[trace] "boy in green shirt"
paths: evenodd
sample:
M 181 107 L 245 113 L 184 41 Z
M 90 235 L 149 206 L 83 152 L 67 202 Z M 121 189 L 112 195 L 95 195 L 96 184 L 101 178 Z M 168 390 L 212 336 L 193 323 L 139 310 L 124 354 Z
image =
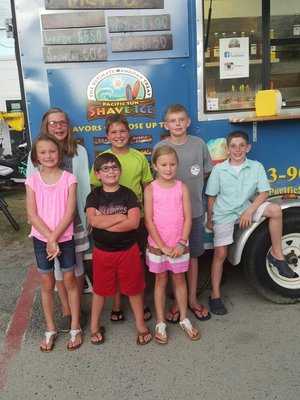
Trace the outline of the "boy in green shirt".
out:
M 149 164 L 145 156 L 139 151 L 129 147 L 130 137 L 130 131 L 128 122 L 126 118 L 118 113 L 108 118 L 105 125 L 107 138 L 111 143 L 111 148 L 101 153 L 109 152 L 114 154 L 120 162 L 122 168 L 122 172 L 119 181 L 120 185 L 126 186 L 134 192 L 138 198 L 141 208 L 143 203 L 143 188 L 153 180 Z M 114 300 L 111 316 L 111 321 L 121 321 L 125 319 L 121 308 L 121 298 L 120 293 L 117 293 Z M 138 234 L 140 248 L 143 252 L 146 244 L 147 234 L 142 221 Z M 90 173 L 90 183 L 95 186 L 100 186 L 101 182 L 96 178 L 93 167 Z M 145 320 L 149 320 L 151 317 L 151 312 L 149 308 L 145 306 L 144 313 Z

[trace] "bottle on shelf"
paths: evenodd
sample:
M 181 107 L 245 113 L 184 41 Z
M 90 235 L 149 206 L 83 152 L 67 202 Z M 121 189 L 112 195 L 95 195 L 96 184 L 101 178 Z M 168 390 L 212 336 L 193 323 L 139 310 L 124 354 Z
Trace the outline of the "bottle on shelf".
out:
M 250 59 L 257 59 L 258 57 L 258 47 L 257 38 L 254 30 L 252 30 L 250 31 L 249 44 L 250 49 L 249 53 Z
M 270 45 L 270 60 L 271 62 L 275 62 L 277 58 L 277 49 L 275 45 Z M 270 29 L 270 39 L 275 39 L 275 31 L 274 29 Z
M 205 60 L 205 62 L 209 62 L 211 58 L 211 49 L 210 44 L 208 41 L 208 45 L 206 50 L 204 54 Z
M 236 106 L 236 105 L 238 102 L 238 95 L 236 89 L 236 87 L 233 83 L 231 86 L 231 104 Z
M 213 56 L 213 61 L 219 61 L 219 33 L 217 32 L 214 33 L 213 51 L 212 58 Z

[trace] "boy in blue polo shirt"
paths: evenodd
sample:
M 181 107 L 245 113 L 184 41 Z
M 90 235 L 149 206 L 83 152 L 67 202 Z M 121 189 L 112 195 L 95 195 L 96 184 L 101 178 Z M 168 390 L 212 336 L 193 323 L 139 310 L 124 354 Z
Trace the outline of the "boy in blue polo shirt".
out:
M 267 257 L 270 264 L 277 269 L 280 275 L 290 278 L 299 277 L 289 266 L 284 257 L 281 246 L 282 228 L 282 213 L 279 205 L 266 201 L 270 187 L 265 170 L 261 163 L 246 158 L 247 153 L 251 150 L 247 133 L 240 131 L 235 131 L 228 135 L 227 142 L 229 157 L 225 162 L 216 165 L 213 169 L 208 181 L 206 191 L 208 198 L 208 206 L 207 227 L 214 230 L 214 253 L 211 272 L 212 290 L 209 302 L 211 312 L 218 315 L 226 314 L 227 310 L 221 298 L 220 286 L 223 270 L 223 264 L 227 255 L 228 247 L 233 241 L 234 224 L 238 223 L 241 229 L 246 228 L 263 216 L 269 218 L 269 231 L 271 239 L 272 247 Z

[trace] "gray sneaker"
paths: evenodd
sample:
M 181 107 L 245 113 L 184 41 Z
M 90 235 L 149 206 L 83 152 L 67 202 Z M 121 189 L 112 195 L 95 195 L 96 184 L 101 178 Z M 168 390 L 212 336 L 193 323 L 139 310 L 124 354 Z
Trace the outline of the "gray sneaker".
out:
M 271 266 L 276 268 L 278 270 L 279 274 L 287 278 L 292 278 L 290 279 L 298 278 L 298 274 L 293 271 L 288 264 L 286 260 L 282 260 L 276 259 L 270 252 L 267 256 L 267 260 Z

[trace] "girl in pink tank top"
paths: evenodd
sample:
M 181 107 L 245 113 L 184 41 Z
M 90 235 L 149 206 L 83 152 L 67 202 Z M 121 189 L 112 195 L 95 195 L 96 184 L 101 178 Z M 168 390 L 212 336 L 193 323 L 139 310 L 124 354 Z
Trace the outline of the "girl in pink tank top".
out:
M 149 234 L 148 239 L 148 247 L 146 253 L 146 262 L 150 271 L 156 274 L 154 294 L 157 322 L 155 329 L 155 340 L 161 344 L 166 344 L 168 340 L 165 318 L 165 308 L 166 290 L 169 270 L 172 277 L 174 291 L 180 314 L 180 325 L 191 340 L 198 340 L 200 336 L 199 330 L 193 327 L 187 316 L 187 288 L 185 274 L 189 266 L 189 258 L 188 239 L 191 227 L 191 207 L 188 189 L 185 184 L 175 178 L 178 162 L 176 151 L 170 146 L 164 145 L 157 148 L 153 156 L 153 166 L 156 173 L 156 179 L 146 187 L 144 195 L 145 201 L 145 223 Z

